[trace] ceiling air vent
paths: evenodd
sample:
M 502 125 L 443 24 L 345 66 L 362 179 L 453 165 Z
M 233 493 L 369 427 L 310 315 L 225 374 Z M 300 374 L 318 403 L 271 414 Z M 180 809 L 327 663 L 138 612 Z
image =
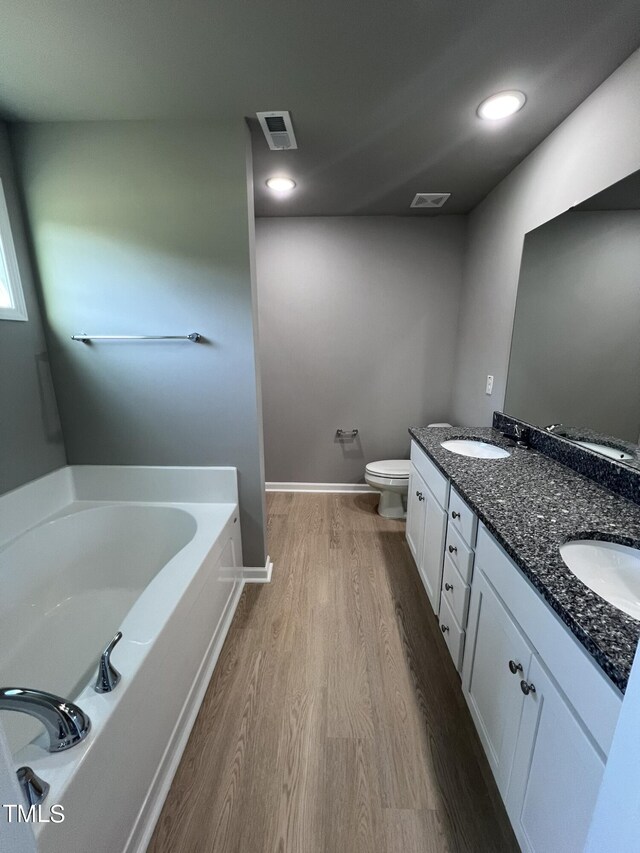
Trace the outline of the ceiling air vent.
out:
M 297 143 L 293 129 L 290 115 L 288 111 L 267 111 L 256 113 L 268 144 L 271 150 L 278 150 L 297 149 Z
M 413 208 L 434 209 L 441 208 L 450 197 L 451 193 L 417 193 L 409 207 Z

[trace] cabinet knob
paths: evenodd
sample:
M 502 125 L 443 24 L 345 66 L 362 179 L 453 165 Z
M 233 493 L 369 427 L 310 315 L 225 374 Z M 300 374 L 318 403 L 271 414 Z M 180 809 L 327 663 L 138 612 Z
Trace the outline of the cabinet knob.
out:
M 423 501 L 424 499 L 423 493 L 420 491 L 416 491 L 416 497 L 417 497 L 419 501 Z
M 536 691 L 535 685 L 532 683 L 528 683 L 521 679 L 520 686 L 522 691 L 526 696 L 530 693 L 535 693 Z
M 453 585 L 452 585 L 447 582 L 445 582 L 445 590 L 450 591 L 451 591 L 454 589 Z
M 441 624 L 441 630 L 443 634 L 444 634 L 449 631 L 449 626 L 447 626 L 443 624 Z
M 457 546 L 449 545 L 448 548 L 449 553 L 454 554 L 452 553 L 457 553 L 458 549 L 457 550 Z
M 454 520 L 461 517 L 459 512 L 453 511 L 452 510 L 451 515 Z
M 513 660 L 509 660 L 509 668 L 512 674 L 516 674 L 519 672 L 523 672 L 523 668 L 521 663 L 517 663 Z

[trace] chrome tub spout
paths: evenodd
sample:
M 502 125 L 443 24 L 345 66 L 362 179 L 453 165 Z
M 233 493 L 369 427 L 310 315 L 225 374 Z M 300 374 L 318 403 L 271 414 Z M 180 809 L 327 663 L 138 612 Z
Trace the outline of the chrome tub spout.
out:
M 85 739 L 90 730 L 90 719 L 78 706 L 58 696 L 42 691 L 25 688 L 1 688 L 0 693 L 0 710 L 8 710 L 27 714 L 39 720 L 44 725 L 49 737 L 49 751 L 54 753 L 68 749 Z

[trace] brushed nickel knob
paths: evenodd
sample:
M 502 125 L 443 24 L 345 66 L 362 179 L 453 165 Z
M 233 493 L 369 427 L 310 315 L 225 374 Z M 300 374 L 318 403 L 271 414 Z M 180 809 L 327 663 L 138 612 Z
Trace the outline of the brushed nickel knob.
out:
M 443 624 L 440 626 L 443 634 L 444 634 L 449 631 L 449 627 Z
M 453 511 L 452 511 L 451 515 L 454 520 L 461 517 L 459 512 Z
M 451 554 L 456 553 L 457 553 L 458 550 L 456 546 L 449 545 L 448 548 L 448 550 Z
M 521 663 L 517 663 L 513 660 L 509 660 L 509 668 L 512 674 L 516 674 L 519 672 L 523 672 L 523 668 Z
M 524 695 L 529 695 L 529 693 L 535 693 L 536 691 L 535 685 L 532 683 L 527 683 L 526 681 L 522 680 L 520 684 L 521 689 Z
M 453 585 L 452 585 L 447 582 L 445 582 L 445 590 L 450 591 L 454 589 Z

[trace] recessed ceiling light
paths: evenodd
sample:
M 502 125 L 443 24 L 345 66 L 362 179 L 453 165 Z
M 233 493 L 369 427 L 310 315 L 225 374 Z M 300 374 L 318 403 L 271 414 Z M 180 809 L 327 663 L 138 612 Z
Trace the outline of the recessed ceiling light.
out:
M 497 93 L 491 96 L 482 102 L 477 109 L 477 113 L 480 118 L 487 120 L 497 120 L 502 119 L 514 114 L 522 108 L 526 101 L 526 96 L 521 92 L 517 90 L 510 90 Z
M 288 192 L 295 188 L 296 183 L 293 179 L 286 177 L 271 177 L 266 182 L 267 187 L 275 192 L 283 193 L 284 192 Z

